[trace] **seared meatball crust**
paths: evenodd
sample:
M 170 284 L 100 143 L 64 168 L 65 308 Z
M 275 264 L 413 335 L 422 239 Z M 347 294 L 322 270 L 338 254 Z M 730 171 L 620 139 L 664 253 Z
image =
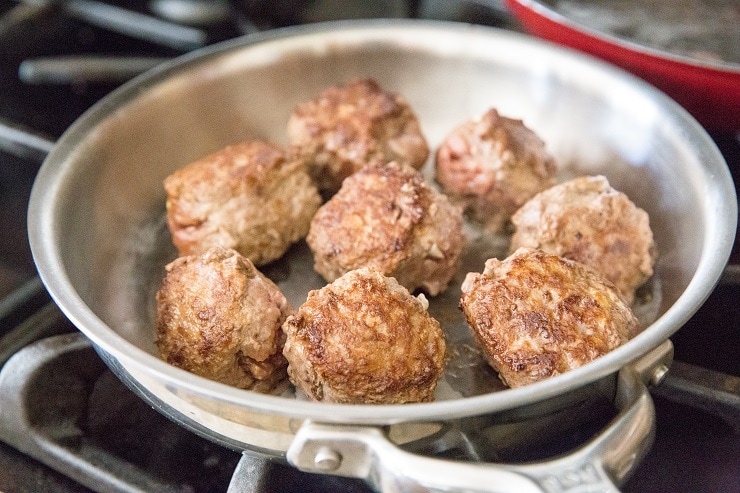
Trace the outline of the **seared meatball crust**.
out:
M 259 272 L 249 260 L 233 250 L 215 247 L 201 255 L 180 257 L 167 265 L 163 283 L 156 296 L 157 308 L 157 343 L 162 359 L 173 365 L 207 378 L 241 388 L 268 392 L 286 380 L 287 363 L 282 354 L 285 337 L 281 325 L 294 310 L 275 284 Z
M 442 194 L 425 182 L 422 173 L 408 166 L 393 162 L 385 164 L 368 166 L 347 179 L 338 193 L 318 210 L 312 221 L 306 240 L 314 255 L 315 270 L 330 282 L 349 271 L 369 265 L 385 275 L 394 277 L 411 292 L 420 288 L 433 296 L 443 291 L 455 274 L 466 242 L 463 230 L 462 211 Z
M 397 404 L 432 401 L 437 381 L 443 376 L 445 361 L 445 338 L 438 322 L 427 313 L 425 299 L 413 296 L 393 278 L 386 277 L 374 269 L 364 268 L 350 272 L 319 290 L 310 291 L 306 302 L 282 325 L 286 335 L 284 354 L 289 362 L 288 374 L 294 385 L 313 401 L 355 404 Z
M 399 161 L 420 170 L 431 152 L 421 129 L 419 120 L 407 101 L 401 95 L 385 91 L 374 79 L 364 78 L 352 81 L 342 86 L 332 86 L 319 93 L 315 98 L 296 106 L 289 119 L 287 131 L 292 150 L 309 163 L 309 172 L 320 190 L 329 196 L 338 190 L 343 180 L 369 163 L 378 162 Z
M 496 109 L 490 109 L 478 119 L 463 123 L 449 134 L 437 150 L 435 163 L 436 179 L 444 191 L 453 201 L 462 205 L 467 215 L 490 231 L 499 232 L 505 230 L 510 216 L 531 197 L 555 183 L 556 163 L 546 150 L 544 142 L 520 120 L 500 116 Z
M 647 213 L 638 207 L 623 193 L 612 188 L 604 176 L 584 176 L 555 186 L 535 196 L 516 212 L 512 219 L 515 230 L 511 244 L 511 252 L 520 247 L 535 248 L 589 265 L 615 284 L 629 303 L 634 300 L 635 290 L 652 275 L 657 252 Z
M 483 273 L 469 273 L 463 283 L 460 306 L 487 361 L 499 374 L 502 381 L 510 387 L 521 387 L 565 372 L 583 365 L 605 354 L 626 342 L 639 331 L 639 322 L 614 286 L 590 268 L 582 264 L 537 250 L 521 248 L 503 261 L 494 258 L 487 261 Z
M 292 244 L 305 237 L 311 218 L 322 202 L 301 160 L 289 160 L 281 148 L 268 142 L 253 140 L 224 148 L 177 171 L 165 179 L 164 184 L 167 194 L 167 221 L 173 240 L 181 256 L 199 254 L 214 246 L 233 248 L 257 265 L 263 265 L 282 256 Z

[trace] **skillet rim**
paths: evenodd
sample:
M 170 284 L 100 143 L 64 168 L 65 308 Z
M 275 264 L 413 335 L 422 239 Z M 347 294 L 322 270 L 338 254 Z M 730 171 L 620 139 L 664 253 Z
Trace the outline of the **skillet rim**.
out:
M 184 55 L 158 66 L 115 89 L 78 118 L 62 136 L 42 165 L 33 187 L 29 204 L 28 225 L 31 248 L 40 276 L 52 298 L 75 326 L 89 338 L 96 347 L 123 367 L 135 368 L 161 381 L 199 395 L 262 412 L 300 418 L 342 423 L 388 424 L 413 420 L 421 421 L 457 418 L 512 409 L 560 395 L 613 374 L 663 342 L 685 322 L 704 302 L 718 281 L 731 250 L 737 218 L 737 202 L 724 200 L 734 195 L 734 187 L 730 173 L 719 151 L 701 126 L 680 106 L 655 88 L 624 71 L 592 57 L 522 34 L 490 27 L 444 21 L 375 19 L 377 20 L 333 21 L 285 28 L 249 35 L 209 46 Z M 54 240 L 60 233 L 54 206 L 70 169 L 69 161 L 77 146 L 98 124 L 146 90 L 190 67 L 229 52 L 283 39 L 369 30 L 375 35 L 410 29 L 424 31 L 444 30 L 459 36 L 479 35 L 507 38 L 528 48 L 589 65 L 649 93 L 666 111 L 698 140 L 694 144 L 707 159 L 702 169 L 706 181 L 714 184 L 714 204 L 718 206 L 712 222 L 705 225 L 707 233 L 695 273 L 685 290 L 665 313 L 628 343 L 584 366 L 529 386 L 458 399 L 403 405 L 349 405 L 290 400 L 286 407 L 286 398 L 242 390 L 203 378 L 170 365 L 129 342 L 104 323 L 81 299 L 67 275 L 58 245 Z

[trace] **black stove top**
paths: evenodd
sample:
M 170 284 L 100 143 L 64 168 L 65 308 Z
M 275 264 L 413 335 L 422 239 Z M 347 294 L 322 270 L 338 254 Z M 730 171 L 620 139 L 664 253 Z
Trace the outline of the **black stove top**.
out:
M 312 0 L 302 2 L 246 0 L 241 2 L 135 1 L 0 2 L 0 260 L 0 365 L 6 365 L 0 380 L 0 390 L 19 396 L 12 406 L 0 407 L 0 492 L 168 491 L 187 492 L 226 491 L 241 455 L 197 436 L 168 420 L 137 397 L 110 373 L 87 342 L 57 310 L 37 279 L 26 236 L 25 215 L 30 188 L 45 151 L 85 109 L 149 63 L 179 55 L 195 47 L 261 29 L 344 16 L 423 16 L 517 28 L 494 1 L 342 2 L 344 10 L 329 9 L 337 3 Z M 728 270 L 726 277 L 695 316 L 673 338 L 676 362 L 664 384 L 653 389 L 658 418 L 656 445 L 623 489 L 627 492 L 740 492 L 740 337 L 740 288 L 738 270 Z M 251 492 L 370 491 L 359 481 L 304 474 L 284 464 L 254 456 L 250 463 Z M 740 135 L 713 135 L 740 185 Z M 183 12 L 163 9 L 182 4 L 211 4 L 210 16 L 182 24 Z M 48 362 L 26 370 L 21 357 L 11 358 L 19 351 L 33 355 L 29 360 Z M 152 39 L 151 30 L 176 22 L 166 39 Z M 579 441 L 595 430 L 585 429 L 563 440 Z M 740 248 L 736 242 L 730 262 L 740 262 Z M 91 56 L 115 61 L 101 68 Z

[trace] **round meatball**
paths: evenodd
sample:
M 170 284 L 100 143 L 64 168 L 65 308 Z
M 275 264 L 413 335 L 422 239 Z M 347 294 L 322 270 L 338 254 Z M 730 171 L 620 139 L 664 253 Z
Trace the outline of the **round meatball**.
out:
M 445 358 L 445 338 L 438 322 L 426 312 L 427 304 L 423 296 L 414 297 L 393 278 L 389 278 L 370 268 L 363 268 L 348 273 L 320 290 L 311 291 L 306 302 L 282 325 L 286 335 L 284 354 L 289 363 L 288 371 L 291 382 L 312 400 L 328 402 L 358 404 L 396 404 L 433 401 L 436 384 L 443 374 Z
M 436 156 L 436 179 L 453 201 L 462 205 L 467 215 L 491 232 L 503 232 L 512 214 L 531 197 L 555 183 L 556 166 L 552 157 L 546 152 L 544 142 L 533 132 L 523 125 L 522 121 L 501 116 L 492 108 L 479 119 L 463 123 L 449 134 L 438 149 Z
M 337 191 L 344 179 L 371 162 L 398 161 L 419 169 L 425 164 L 430 151 L 417 117 L 403 96 L 385 91 L 373 79 L 359 79 L 342 86 L 327 88 L 310 101 L 298 105 L 290 116 L 287 131 L 292 150 L 309 162 L 309 172 L 321 191 L 329 195 Z
M 503 261 L 494 258 L 487 261 L 483 273 L 469 273 L 463 283 L 460 306 L 487 361 L 499 374 L 502 381 L 510 387 L 519 387 L 560 374 L 585 364 L 627 342 L 639 330 L 639 322 L 614 286 L 586 265 L 536 250 L 522 248 Z
M 275 145 L 261 141 L 247 141 L 221 150 L 180 169 L 165 179 L 164 184 L 167 194 L 167 220 L 174 242 L 181 256 L 200 254 L 214 246 L 233 248 L 257 265 L 263 265 L 282 256 L 293 243 L 305 237 L 312 217 L 321 204 L 321 198 L 300 160 L 286 158 L 284 151 Z
M 306 240 L 314 255 L 315 270 L 330 282 L 349 271 L 370 265 L 385 275 L 394 277 L 411 292 L 419 288 L 433 296 L 443 291 L 455 274 L 465 242 L 461 209 L 451 204 L 445 196 L 427 184 L 420 172 L 406 165 L 392 162 L 386 164 L 368 166 L 347 179 L 338 193 L 318 210 L 312 221 Z
M 615 284 L 629 303 L 633 301 L 636 288 L 643 284 L 652 274 L 656 255 L 656 250 L 647 212 L 638 207 L 624 194 L 612 188 L 604 176 L 579 177 L 555 186 L 537 195 L 520 208 L 511 219 L 515 229 L 511 244 L 511 252 L 520 247 L 535 248 L 589 265 Z
M 163 359 L 173 365 L 210 379 L 241 388 L 268 392 L 286 380 L 286 361 L 282 354 L 285 337 L 281 325 L 294 310 L 275 284 L 259 272 L 249 260 L 233 250 L 215 247 L 201 255 L 180 257 L 166 266 L 166 274 L 157 295 L 157 344 Z

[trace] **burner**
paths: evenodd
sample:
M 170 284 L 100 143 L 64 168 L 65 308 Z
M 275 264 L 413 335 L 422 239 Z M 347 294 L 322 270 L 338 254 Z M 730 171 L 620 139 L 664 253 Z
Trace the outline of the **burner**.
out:
M 30 189 L 44 155 L 58 138 L 85 110 L 123 82 L 149 67 L 197 47 L 255 31 L 293 24 L 384 13 L 390 16 L 417 16 L 478 23 L 516 29 L 499 2 L 433 0 L 402 2 L 248 0 L 205 2 L 195 0 L 20 2 L 0 1 L 0 229 L 0 403 L 0 490 L 18 492 L 169 492 L 231 491 L 268 492 L 371 491 L 362 481 L 303 473 L 281 462 L 251 455 L 243 462 L 241 454 L 195 434 L 163 416 L 126 387 L 105 366 L 94 349 L 52 303 L 37 277 L 27 240 L 25 218 Z M 676 360 L 664 383 L 653 390 L 658 422 L 656 442 L 636 473 L 622 488 L 627 493 L 674 491 L 735 492 L 740 484 L 740 423 L 739 308 L 740 276 L 735 264 L 696 315 L 672 337 Z M 502 451 L 501 459 L 520 461 L 558 453 L 565 446 L 581 444 L 602 427 L 609 410 L 602 409 L 561 441 L 539 444 L 531 450 Z M 740 135 L 713 135 L 736 181 L 740 186 Z M 740 242 L 735 242 L 731 262 L 740 262 Z

